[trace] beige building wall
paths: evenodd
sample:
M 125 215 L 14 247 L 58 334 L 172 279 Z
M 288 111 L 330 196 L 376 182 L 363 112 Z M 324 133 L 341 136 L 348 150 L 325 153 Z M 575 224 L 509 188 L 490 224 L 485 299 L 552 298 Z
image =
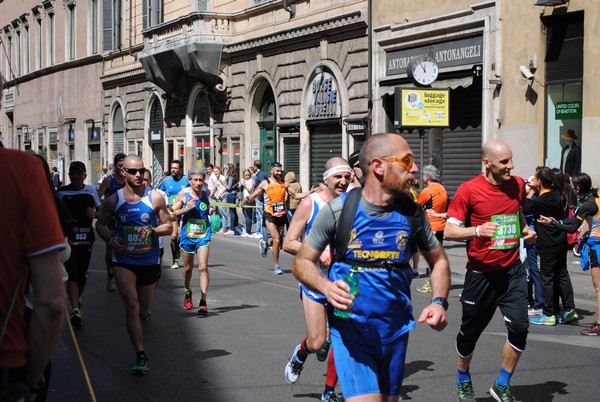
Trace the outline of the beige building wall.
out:
M 582 170 L 592 176 L 595 185 L 600 184 L 600 171 L 594 168 L 593 150 L 600 146 L 599 126 L 600 104 L 595 100 L 600 82 L 596 66 L 599 56 L 599 46 L 595 37 L 600 9 L 600 3 L 581 0 L 571 0 L 565 6 L 551 7 L 535 6 L 536 0 L 518 1 L 487 1 L 479 2 L 464 0 L 449 2 L 426 0 L 419 2 L 395 0 L 373 2 L 373 26 L 377 42 L 376 51 L 382 52 L 382 44 L 390 49 L 421 45 L 429 42 L 441 42 L 451 37 L 468 36 L 480 30 L 484 38 L 483 87 L 482 91 L 483 109 L 482 124 L 484 141 L 493 137 L 506 141 L 513 148 L 515 163 L 514 173 L 527 177 L 532 174 L 536 166 L 551 162 L 556 164 L 556 160 L 547 160 L 548 134 L 548 122 L 547 107 L 548 103 L 545 79 L 546 33 L 541 17 L 584 11 L 584 37 L 583 96 L 583 114 L 581 124 Z M 530 57 L 537 68 L 531 69 L 536 79 L 528 80 L 521 75 L 520 66 L 530 67 Z M 382 54 L 376 57 L 376 75 L 382 78 Z M 381 126 L 383 120 L 375 115 L 375 120 Z
M 6 78 L 11 77 L 4 84 L 0 117 L 0 128 L 5 146 L 21 149 L 30 149 L 45 155 L 51 165 L 59 167 L 63 182 L 68 182 L 66 171 L 72 159 L 77 159 L 86 163 L 88 170 L 88 182 L 92 182 L 95 175 L 91 172 L 100 170 L 103 161 L 91 159 L 88 144 L 88 131 L 93 120 L 96 127 L 101 127 L 102 93 L 99 79 L 102 69 L 100 52 L 101 46 L 101 20 L 98 20 L 96 35 L 96 52 L 93 53 L 89 1 L 42 1 L 38 0 L 6 1 L 0 2 L 0 37 L 4 50 L 8 43 L 8 36 L 12 37 L 11 66 L 13 70 L 10 74 L 5 50 L 0 51 L 0 73 Z M 74 7 L 74 58 L 67 51 L 70 36 L 68 19 L 70 7 Z M 54 15 L 54 63 L 50 57 L 49 14 Z M 38 17 L 41 22 L 41 47 L 39 51 L 41 58 L 37 60 L 38 48 L 38 30 L 36 21 Z M 20 56 L 16 46 L 17 31 L 21 32 Z M 68 133 L 70 127 L 74 132 L 74 141 L 69 142 Z M 98 19 L 101 15 L 101 2 L 98 0 Z M 28 27 L 28 43 L 24 34 Z

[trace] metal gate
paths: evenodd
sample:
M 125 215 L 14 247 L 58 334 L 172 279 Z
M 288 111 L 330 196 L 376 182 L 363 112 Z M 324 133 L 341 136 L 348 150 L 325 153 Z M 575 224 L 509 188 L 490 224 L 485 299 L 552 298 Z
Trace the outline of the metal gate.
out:
M 310 127 L 310 164 L 309 181 L 311 186 L 315 186 L 323 182 L 322 177 L 327 160 L 335 156 L 342 156 L 342 129 L 341 125 L 337 123 L 315 126 Z
M 283 163 L 284 167 L 286 173 L 291 171 L 295 173 L 298 180 L 300 180 L 299 176 L 300 172 L 300 143 L 298 135 L 293 137 L 286 137 L 283 139 L 284 149 Z
M 164 143 L 156 143 L 152 145 L 152 176 L 153 186 L 157 187 L 163 179 L 164 169 Z
M 457 128 L 453 130 L 448 129 L 444 129 L 441 135 L 442 143 L 440 155 L 436 156 L 440 161 L 434 164 L 441 169 L 441 181 L 448 193 L 448 197 L 452 197 L 458 187 L 464 182 L 472 178 L 481 172 L 481 157 L 482 135 L 481 127 L 473 128 L 469 127 L 465 129 Z M 425 166 L 432 163 L 433 159 L 431 155 L 429 144 L 428 133 L 426 132 L 424 139 L 424 161 L 421 165 L 420 158 L 420 138 L 416 129 L 411 134 L 403 133 L 402 135 L 407 141 L 415 156 L 415 160 L 421 169 Z

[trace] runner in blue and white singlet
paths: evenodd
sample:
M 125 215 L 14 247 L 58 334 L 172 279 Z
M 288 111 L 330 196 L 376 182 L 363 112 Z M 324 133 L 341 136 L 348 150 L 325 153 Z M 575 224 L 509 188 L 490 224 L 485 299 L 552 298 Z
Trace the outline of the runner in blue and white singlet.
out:
M 322 395 L 322 400 L 334 400 L 335 388 L 337 381 L 337 374 L 333 356 L 333 351 L 327 356 L 331 342 L 329 338 L 327 327 L 327 298 L 322 294 L 300 284 L 300 295 L 303 305 L 307 329 L 307 337 L 300 342 L 296 347 L 284 370 L 284 376 L 289 383 L 297 382 L 304 364 L 309 354 L 315 353 L 318 360 L 323 361 L 327 360 L 327 369 L 325 389 Z M 324 184 L 319 187 L 319 191 L 302 200 L 294 215 L 284 241 L 284 250 L 294 255 L 300 249 L 301 241 L 311 232 L 316 217 L 320 210 L 326 209 L 326 204 L 331 200 L 345 193 L 350 182 L 352 170 L 345 159 L 338 157 L 333 157 L 326 162 L 323 178 Z M 327 277 L 332 254 L 330 248 L 326 247 L 316 265 L 321 269 L 321 276 Z

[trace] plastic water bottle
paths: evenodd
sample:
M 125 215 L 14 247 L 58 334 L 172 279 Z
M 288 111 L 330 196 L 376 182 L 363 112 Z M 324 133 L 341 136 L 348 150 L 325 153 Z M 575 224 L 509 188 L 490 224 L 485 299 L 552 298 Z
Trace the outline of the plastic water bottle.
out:
M 352 266 L 349 274 L 344 276 L 344 280 L 350 287 L 349 294 L 356 296 L 358 295 L 359 280 L 358 273 L 358 266 Z M 352 317 L 352 313 L 348 311 L 335 308 L 334 312 L 335 316 L 345 319 Z M 354 302 L 348 307 L 350 308 L 353 306 Z

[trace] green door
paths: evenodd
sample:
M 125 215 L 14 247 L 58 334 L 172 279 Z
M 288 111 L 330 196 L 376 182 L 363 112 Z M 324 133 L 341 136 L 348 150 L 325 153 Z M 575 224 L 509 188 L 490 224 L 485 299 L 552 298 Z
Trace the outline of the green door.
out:
M 270 165 L 275 161 L 276 161 L 277 153 L 275 133 L 275 123 L 276 119 L 275 112 L 275 104 L 273 94 L 270 90 L 265 93 L 263 99 L 261 109 L 259 125 L 260 129 L 260 159 L 263 165 L 263 170 L 268 171 Z

